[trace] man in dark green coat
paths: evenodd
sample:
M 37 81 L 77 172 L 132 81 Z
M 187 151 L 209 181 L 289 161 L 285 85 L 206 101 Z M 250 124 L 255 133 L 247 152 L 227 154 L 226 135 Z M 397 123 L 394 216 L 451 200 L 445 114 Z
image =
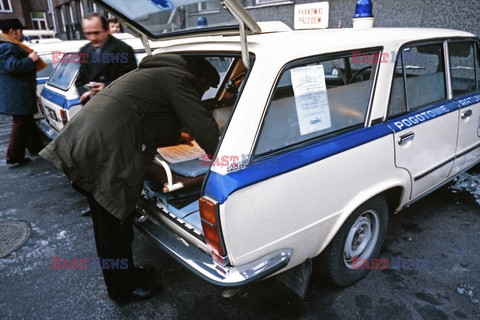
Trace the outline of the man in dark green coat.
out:
M 41 151 L 40 155 L 62 170 L 87 197 L 91 209 L 98 255 L 102 259 L 128 259 L 128 268 L 116 270 L 103 270 L 104 277 L 109 295 L 112 299 L 122 302 L 147 298 L 155 293 L 151 290 L 144 290 L 135 283 L 132 253 L 133 230 L 132 223 L 132 215 L 134 207 L 141 193 L 147 168 L 152 163 L 157 147 L 178 144 L 183 126 L 208 154 L 214 155 L 219 136 L 218 126 L 214 119 L 201 103 L 201 96 L 210 87 L 217 87 L 219 80 L 219 76 L 214 67 L 202 58 L 163 54 L 146 57 L 137 69 L 120 78 L 92 98 L 72 120 L 68 122 L 57 138 Z

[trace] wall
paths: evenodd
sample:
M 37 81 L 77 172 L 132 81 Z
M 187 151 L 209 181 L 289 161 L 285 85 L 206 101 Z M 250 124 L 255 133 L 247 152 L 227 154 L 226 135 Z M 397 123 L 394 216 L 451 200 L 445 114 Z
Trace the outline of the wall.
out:
M 480 24 L 477 19 L 480 17 L 480 0 L 438 0 L 434 1 L 422 0 L 379 0 L 377 1 L 373 0 L 373 13 L 375 17 L 375 27 L 432 27 L 458 29 L 468 31 L 480 36 Z M 294 4 L 274 5 L 266 7 L 256 8 L 253 0 L 244 0 L 242 2 L 252 16 L 259 21 L 279 20 L 284 22 L 288 25 L 293 28 Z M 340 23 L 343 27 L 352 27 L 352 20 L 355 10 L 356 0 L 330 0 L 330 7 L 329 28 L 337 27 Z M 309 3 L 318 1 L 296 0 L 295 4 Z

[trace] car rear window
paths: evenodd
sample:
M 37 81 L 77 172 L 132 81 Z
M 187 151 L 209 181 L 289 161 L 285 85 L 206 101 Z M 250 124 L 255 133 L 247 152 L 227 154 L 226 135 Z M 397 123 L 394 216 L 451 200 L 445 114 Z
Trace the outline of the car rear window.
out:
M 60 62 L 55 69 L 49 79 L 47 83 L 50 85 L 62 90 L 67 91 L 70 87 L 74 81 L 78 72 L 81 63 L 76 62 L 72 62 L 76 60 L 72 58 L 72 53 L 68 53 L 63 56 L 61 61 L 66 61 L 64 62 Z
M 48 78 L 52 73 L 56 65 L 56 63 L 52 63 L 51 59 L 51 55 L 49 52 L 48 54 L 44 54 L 39 56 L 47 65 L 48 66 L 44 69 L 38 72 L 37 73 L 37 78 Z

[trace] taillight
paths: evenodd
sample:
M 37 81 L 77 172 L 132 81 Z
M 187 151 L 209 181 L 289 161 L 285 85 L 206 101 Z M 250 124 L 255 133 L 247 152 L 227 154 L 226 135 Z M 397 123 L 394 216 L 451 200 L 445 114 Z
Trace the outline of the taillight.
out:
M 218 203 L 210 198 L 204 196 L 199 199 L 199 205 L 202 227 L 207 245 L 212 249 L 213 256 L 217 261 L 222 262 L 223 260 L 221 257 L 225 256 L 226 253 L 223 247 L 221 238 L 218 217 Z
M 60 109 L 60 114 L 63 125 L 65 125 L 68 121 L 67 113 L 65 109 Z

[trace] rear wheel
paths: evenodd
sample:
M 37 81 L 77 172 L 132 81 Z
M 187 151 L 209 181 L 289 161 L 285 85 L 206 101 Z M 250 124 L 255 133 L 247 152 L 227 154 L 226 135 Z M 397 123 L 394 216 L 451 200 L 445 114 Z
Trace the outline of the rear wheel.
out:
M 352 284 L 363 278 L 369 271 L 372 266 L 372 259 L 377 256 L 383 243 L 386 234 L 388 223 L 388 208 L 384 197 L 380 196 L 376 196 L 363 204 L 359 207 L 350 215 L 331 242 L 319 257 L 318 261 L 320 270 L 325 280 L 339 286 L 347 286 Z

